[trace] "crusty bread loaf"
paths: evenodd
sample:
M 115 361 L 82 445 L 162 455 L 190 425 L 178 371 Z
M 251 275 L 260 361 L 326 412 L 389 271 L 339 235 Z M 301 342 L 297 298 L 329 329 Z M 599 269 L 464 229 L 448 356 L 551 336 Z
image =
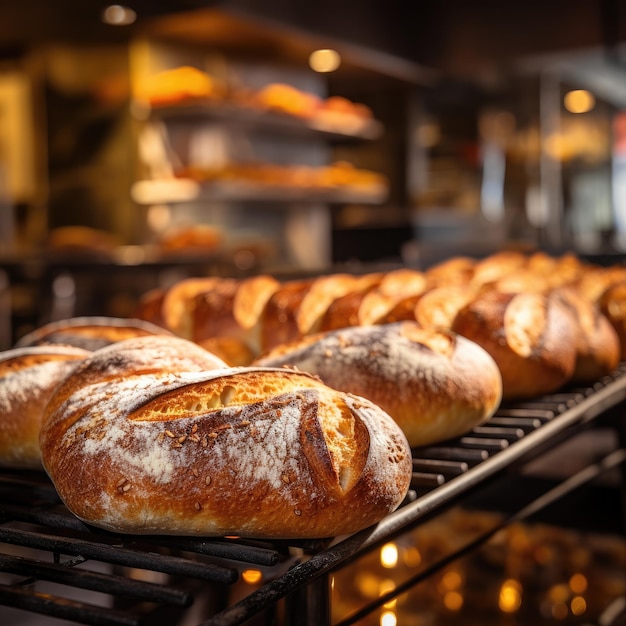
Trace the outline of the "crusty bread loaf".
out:
M 448 259 L 441 261 L 430 267 L 425 272 L 426 278 L 432 285 L 441 285 L 468 284 L 473 274 L 477 261 L 471 257 L 461 256 L 455 256 Z
M 184 279 L 165 289 L 161 304 L 161 316 L 163 320 L 164 327 L 176 335 L 191 340 L 192 331 L 193 305 L 197 294 L 214 289 L 222 280 L 218 277 L 211 276 L 209 277 L 193 277 Z
M 401 300 L 390 309 L 377 323 L 390 323 L 405 320 L 417 321 L 423 327 L 443 329 L 450 329 L 457 311 L 474 297 L 477 293 L 476 289 L 466 284 L 452 282 L 450 283 L 443 283 L 416 295 L 409 296 Z
M 573 382 L 588 383 L 599 379 L 615 370 L 620 360 L 621 349 L 619 336 L 609 320 L 601 311 L 599 305 L 585 297 L 576 289 L 572 287 L 561 287 L 554 291 L 554 296 L 563 300 L 572 310 L 577 326 L 576 340 L 577 352 L 576 365 L 572 378 Z
M 500 373 L 493 359 L 480 346 L 450 332 L 420 328 L 416 322 L 407 321 L 366 327 L 353 327 L 309 336 L 291 344 L 279 347 L 257 360 L 256 364 L 268 366 L 291 366 L 318 376 L 331 387 L 366 397 L 388 412 L 402 429 L 412 447 L 423 445 L 452 438 L 487 420 L 499 405 L 502 389 Z
M 91 355 L 89 351 L 74 347 L 49 345 L 16 348 L 0 352 L 0 466 L 19 468 L 41 469 L 41 458 L 38 439 L 44 407 L 55 388 L 64 377 L 81 361 Z
M 131 319 L 103 316 L 82 316 L 51 322 L 32 331 L 21 337 L 16 343 L 15 347 L 21 347 L 51 344 L 66 345 L 82 348 L 86 350 L 93 351 L 118 341 L 141 336 L 170 334 L 167 330 L 150 322 L 137 319 Z
M 258 329 L 260 340 L 258 346 L 261 352 L 312 333 L 318 332 L 324 323 L 324 316 L 332 302 L 347 294 L 354 293 L 368 283 L 369 277 L 361 278 L 345 273 L 337 273 L 310 279 L 290 281 L 280 286 L 271 296 L 258 321 Z
M 451 329 L 479 344 L 494 358 L 501 372 L 503 381 L 503 397 L 507 399 L 532 397 L 555 391 L 570 381 L 575 369 L 577 353 L 577 326 L 570 309 L 560 299 L 543 294 L 531 293 L 515 294 L 488 290 L 481 293 L 457 312 Z
M 259 328 L 258 321 L 269 299 L 280 286 L 280 282 L 271 276 L 260 275 L 239 280 L 233 279 L 223 279 L 211 289 L 201 292 L 195 296 L 192 311 L 192 322 L 191 339 L 196 342 L 208 346 L 224 355 L 227 362 L 231 365 L 246 365 L 252 355 L 259 352 Z
M 269 298 L 258 320 L 260 344 L 261 351 L 265 351 L 273 347 L 300 337 L 302 333 L 298 325 L 297 312 L 306 294 L 315 279 L 307 279 L 287 281 L 280 286 Z
M 510 273 L 520 269 L 526 265 L 527 259 L 525 254 L 516 250 L 502 250 L 477 261 L 474 265 L 470 281 L 473 286 L 478 287 L 488 284 Z
M 626 280 L 626 266 L 620 265 L 615 265 L 606 267 L 594 266 L 588 268 L 579 278 L 575 284 L 576 288 L 581 292 L 584 297 L 594 302 L 600 302 L 603 295 L 609 288 Z
M 369 275 L 375 277 L 375 281 L 358 290 L 355 298 L 350 294 L 340 302 L 334 301 L 322 318 L 319 331 L 329 330 L 351 326 L 366 326 L 385 323 L 391 310 L 403 300 L 420 295 L 427 289 L 428 282 L 424 273 L 415 269 L 403 267 L 386 272 L 380 276 Z M 343 317 L 344 323 L 340 323 Z
M 165 328 L 165 321 L 163 318 L 163 302 L 166 290 L 164 287 L 155 287 L 146 292 L 139 297 L 135 310 L 135 318 L 143 320 L 152 323 L 161 327 Z
M 620 360 L 626 360 L 626 280 L 613 284 L 605 290 L 599 298 L 598 305 L 615 330 L 618 336 L 620 343 Z
M 375 523 L 402 503 L 412 475 L 410 448 L 400 429 L 386 413 L 365 399 L 333 390 L 311 375 L 284 369 L 250 368 L 225 368 L 202 372 L 184 371 L 185 354 L 150 354 L 143 338 L 114 344 L 93 354 L 68 376 L 49 402 L 40 439 L 44 466 L 66 506 L 83 521 L 111 531 L 127 533 L 213 536 L 232 535 L 267 538 L 319 538 L 351 533 Z
M 414 311 L 415 320 L 423 327 L 446 329 L 451 329 L 457 312 L 476 296 L 476 290 L 467 284 L 453 283 L 451 284 L 443 284 L 428 291 L 417 301 Z
M 367 307 L 362 305 L 368 293 L 376 290 L 383 277 L 383 273 L 372 273 L 358 277 L 359 281 L 354 290 L 348 292 L 332 300 L 323 314 L 320 320 L 318 332 L 322 332 L 352 326 L 359 326 L 365 324 L 368 318 L 367 313 Z

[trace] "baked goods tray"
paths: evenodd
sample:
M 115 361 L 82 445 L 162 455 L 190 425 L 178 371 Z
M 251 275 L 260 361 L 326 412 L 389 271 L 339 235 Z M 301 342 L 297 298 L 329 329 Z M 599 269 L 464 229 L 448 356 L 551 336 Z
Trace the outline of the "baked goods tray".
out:
M 110 626 L 175 623 L 202 603 L 203 609 L 197 621 L 204 626 L 242 625 L 256 616 L 276 610 L 278 602 L 325 584 L 325 576 L 408 529 L 498 474 L 522 461 L 541 455 L 544 450 L 584 428 L 626 400 L 626 362 L 612 374 L 587 387 L 571 389 L 520 403 L 504 404 L 486 424 L 457 439 L 413 451 L 414 472 L 411 489 L 401 507 L 373 527 L 347 537 L 293 543 L 251 541 L 236 537 L 215 539 L 176 537 L 121 536 L 91 528 L 79 521 L 62 505 L 50 480 L 41 472 L 0 470 L 0 606 L 85 624 Z M 624 450 L 616 451 L 622 455 L 614 463 L 624 463 Z M 324 590 L 317 600 L 323 605 Z M 322 624 L 318 615 L 311 623 Z

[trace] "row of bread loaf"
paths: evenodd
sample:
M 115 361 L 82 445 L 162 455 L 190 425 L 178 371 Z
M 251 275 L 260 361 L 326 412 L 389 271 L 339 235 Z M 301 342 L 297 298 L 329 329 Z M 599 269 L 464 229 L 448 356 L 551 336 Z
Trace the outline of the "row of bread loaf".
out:
M 22 338 L 19 345 L 0 354 L 0 465 L 13 468 L 45 469 L 66 506 L 80 519 L 99 528 L 122 533 L 216 536 L 231 535 L 270 538 L 323 538 L 355 532 L 373 524 L 397 508 L 407 494 L 412 476 L 411 450 L 401 428 L 388 414 L 367 399 L 332 389 L 315 376 L 289 369 L 265 367 L 231 367 L 202 347 L 143 321 L 101 317 L 65 319 L 45 326 Z
M 185 279 L 167 288 L 145 294 L 138 315 L 210 349 L 231 364 L 288 363 L 300 367 L 299 341 L 324 340 L 323 335 L 342 329 L 411 321 L 424 328 L 451 331 L 480 345 L 495 359 L 503 378 L 503 396 L 508 399 L 535 396 L 554 391 L 571 382 L 589 382 L 613 371 L 626 352 L 624 301 L 626 290 L 626 268 L 621 266 L 601 267 L 584 262 L 572 254 L 556 257 L 543 253 L 525 254 L 517 251 L 497 253 L 480 260 L 458 256 L 424 271 L 409 268 L 359 275 L 337 273 L 298 280 L 279 281 L 271 276 L 262 275 L 244 279 L 209 277 Z M 282 354 L 274 360 L 273 352 L 278 349 Z
M 200 488 L 194 479 L 203 475 L 207 488 L 233 469 L 230 463 L 212 474 L 202 462 L 211 451 L 224 458 L 224 447 L 250 446 L 251 470 L 263 474 L 267 465 L 276 466 L 277 443 L 270 433 L 294 437 L 293 425 L 281 425 L 282 416 L 296 414 L 300 424 L 314 412 L 317 426 L 301 433 L 296 458 L 281 456 L 277 466 L 299 468 L 280 475 L 287 486 L 312 480 L 310 474 L 335 477 L 315 484 L 334 491 L 332 514 L 323 500 L 316 500 L 314 508 L 295 508 L 300 523 L 292 527 L 291 536 L 322 536 L 333 525 L 335 535 L 356 529 L 355 515 L 366 525 L 397 506 L 410 478 L 409 448 L 454 437 L 489 419 L 504 395 L 534 394 L 557 388 L 577 375 L 584 380 L 610 371 L 619 359 L 619 336 L 607 315 L 616 323 L 617 309 L 606 304 L 608 292 L 618 290 L 626 274 L 619 268 L 593 268 L 570 256 L 559 258 L 505 254 L 478 261 L 456 258 L 427 272 L 405 269 L 356 277 L 345 273 L 282 283 L 269 275 L 239 280 L 213 277 L 184 280 L 163 291 L 147 294 L 142 304 L 142 321 L 83 318 L 52 323 L 27 335 L 0 358 L 0 462 L 17 465 L 26 458 L 43 463 L 68 506 L 81 518 L 106 528 L 136 532 L 212 534 L 223 531 L 260 536 L 285 535 L 287 493 L 281 488 L 273 504 L 278 516 L 263 514 L 245 526 L 251 510 L 245 506 L 239 517 L 224 501 L 243 495 L 237 489 L 219 493 L 217 515 L 209 489 Z M 379 445 L 388 453 L 390 440 L 400 443 L 390 468 L 377 467 L 373 493 L 387 489 L 386 504 L 375 511 L 355 501 L 361 488 L 358 457 L 368 445 L 380 464 Z M 264 428 L 242 429 L 248 439 L 235 439 L 232 415 L 251 412 Z M 268 480 L 278 486 L 277 475 L 265 476 L 264 488 L 247 492 L 259 511 L 266 511 L 260 492 L 268 493 Z M 189 454 L 189 443 L 197 444 L 186 461 L 191 483 L 186 483 L 171 454 Z M 181 489 L 172 515 L 165 512 L 162 501 L 176 497 L 163 486 Z M 330 404 L 309 398 L 311 384 L 324 396 L 338 394 Z M 173 470 L 166 478 L 155 469 L 163 463 Z M 346 507 L 352 511 L 343 525 L 338 522 Z M 149 342 L 169 345 L 163 358 L 163 347 L 151 349 Z M 365 406 L 371 419 L 364 419 L 356 409 Z M 284 393 L 285 385 L 295 392 L 287 401 Z M 345 405 L 346 397 L 358 399 L 357 405 Z M 425 323 L 427 310 L 436 322 Z M 397 482 L 390 487 L 389 471 Z M 587 337 L 587 352 L 580 337 Z

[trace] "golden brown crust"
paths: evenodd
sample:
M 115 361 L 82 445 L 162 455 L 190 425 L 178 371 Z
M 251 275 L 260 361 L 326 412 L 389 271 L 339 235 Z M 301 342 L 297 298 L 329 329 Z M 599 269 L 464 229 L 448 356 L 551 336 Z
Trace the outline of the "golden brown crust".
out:
M 493 359 L 479 346 L 449 332 L 420 328 L 417 323 L 408 321 L 374 326 L 347 328 L 307 337 L 274 350 L 257 361 L 262 366 L 291 366 L 318 376 L 331 387 L 368 398 L 389 413 L 403 430 L 412 447 L 450 439 L 467 431 L 488 419 L 499 405 L 502 388 L 500 373 Z
M 335 298 L 328 306 L 320 320 L 318 332 L 322 332 L 352 326 L 358 326 L 363 324 L 361 305 L 369 292 L 376 290 L 382 279 L 383 273 L 373 273 L 365 275 L 359 277 L 358 282 L 354 290 Z
M 66 506 L 85 522 L 116 532 L 143 534 L 175 534 L 209 536 L 236 535 L 273 538 L 326 537 L 354 532 L 377 522 L 400 504 L 408 488 L 412 472 L 410 450 L 402 432 L 388 415 L 367 400 L 332 390 L 315 377 L 285 369 L 229 368 L 201 372 L 184 370 L 184 356 L 171 351 L 179 366 L 173 366 L 167 358 L 136 349 L 144 340 L 131 340 L 96 352 L 66 379 L 49 403 L 40 441 L 44 465 Z
M 143 294 L 139 299 L 135 311 L 135 317 L 137 318 L 159 326 L 165 328 L 165 322 L 163 318 L 163 301 L 166 289 L 161 287 L 156 287 Z
M 297 314 L 303 299 L 313 283 L 315 279 L 292 280 L 282 284 L 269 298 L 258 320 L 260 344 L 261 351 L 266 351 L 273 347 L 300 337 L 302 333 L 298 325 Z
M 457 312 L 471 300 L 476 294 L 475 290 L 467 285 L 453 283 L 438 286 L 426 292 L 416 303 L 414 311 L 415 320 L 423 327 L 445 329 L 451 329 Z
M 92 353 L 72 346 L 51 346 L 31 346 L 12 349 L 0 353 L 0 466 L 19 468 L 41 469 L 41 458 L 38 439 L 44 408 L 49 398 L 60 381 L 80 362 Z
M 520 269 L 526 265 L 527 259 L 526 255 L 520 251 L 512 250 L 504 250 L 499 252 L 492 254 L 476 262 L 474 266 L 470 282 L 473 286 L 478 287 L 492 282 L 510 273 Z
M 177 335 L 186 339 L 191 339 L 193 311 L 193 305 L 198 294 L 212 289 L 222 281 L 219 277 L 195 277 L 184 279 L 167 288 L 163 296 L 161 313 L 164 323 L 164 327 Z
M 196 295 L 192 307 L 192 340 L 207 346 L 219 344 L 223 354 L 232 353 L 231 360 L 225 359 L 231 365 L 245 365 L 245 353 L 255 354 L 259 351 L 258 322 L 268 300 L 280 286 L 280 282 L 271 276 L 261 275 L 240 280 L 230 279 L 222 279 L 211 288 Z
M 620 343 L 620 360 L 626 360 L 626 281 L 623 282 L 619 282 L 607 288 L 599 299 L 598 305 L 601 311 L 606 317 L 616 332 Z
M 554 292 L 555 296 L 562 299 L 571 309 L 578 327 L 576 335 L 577 341 L 577 352 L 576 367 L 571 379 L 575 382 L 591 382 L 611 373 L 618 366 L 621 351 L 619 337 L 612 324 L 602 312 L 597 304 L 582 296 L 580 292 L 572 287 L 562 287 Z
M 503 397 L 507 399 L 537 396 L 557 390 L 572 379 L 576 362 L 576 324 L 568 307 L 558 299 L 541 294 L 513 294 L 489 290 L 483 292 L 461 309 L 456 315 L 452 329 L 483 347 L 495 360 L 501 372 L 503 381 Z
M 130 338 L 151 335 L 170 335 L 167 330 L 153 323 L 138 319 L 132 319 L 102 316 L 83 316 L 55 321 L 38 328 L 23 336 L 16 343 L 16 347 L 21 347 L 52 344 L 73 346 L 86 350 L 93 351 L 116 342 Z
M 426 277 L 431 284 L 436 285 L 467 284 L 471 278 L 476 264 L 476 260 L 472 258 L 463 256 L 456 256 L 438 263 L 427 269 L 425 273 Z

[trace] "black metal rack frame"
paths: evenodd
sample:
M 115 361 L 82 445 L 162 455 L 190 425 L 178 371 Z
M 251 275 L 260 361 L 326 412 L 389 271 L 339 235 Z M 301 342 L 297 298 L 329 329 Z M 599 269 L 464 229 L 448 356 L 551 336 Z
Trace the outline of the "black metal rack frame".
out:
M 585 388 L 569 389 L 530 401 L 502 405 L 489 422 L 464 436 L 441 445 L 414 450 L 414 473 L 410 492 L 399 509 L 374 526 L 348 537 L 295 543 L 249 541 L 239 538 L 134 537 L 110 534 L 86 526 L 64 508 L 47 476 L 37 472 L 4 471 L 0 473 L 0 590 L 0 605 L 81 623 L 108 626 L 173 623 L 190 608 L 196 598 L 213 589 L 216 601 L 209 617 L 200 618 L 202 626 L 234 626 L 268 613 L 275 619 L 279 601 L 285 601 L 281 619 L 285 624 L 314 625 L 330 624 L 329 575 L 377 547 L 412 528 L 485 485 L 491 479 L 540 455 L 609 414 L 614 414 L 620 442 L 616 448 L 509 515 L 500 524 L 415 576 L 343 620 L 339 626 L 348 626 L 449 563 L 476 548 L 504 526 L 527 517 L 608 470 L 619 466 L 626 477 L 626 422 L 622 410 L 626 395 L 626 363 L 609 376 Z M 58 583 L 60 590 L 67 588 L 96 592 L 105 602 L 99 605 L 37 590 L 43 580 Z M 267 582 L 231 601 L 231 591 L 246 568 L 260 568 Z M 622 480 L 622 496 L 626 505 L 626 489 Z M 106 571 L 94 571 L 93 564 L 103 566 Z

